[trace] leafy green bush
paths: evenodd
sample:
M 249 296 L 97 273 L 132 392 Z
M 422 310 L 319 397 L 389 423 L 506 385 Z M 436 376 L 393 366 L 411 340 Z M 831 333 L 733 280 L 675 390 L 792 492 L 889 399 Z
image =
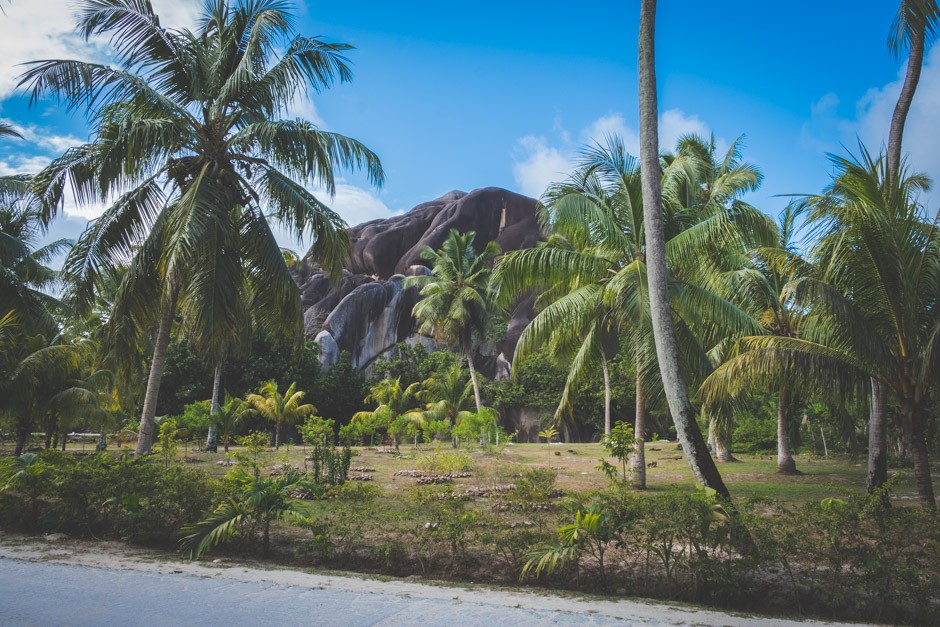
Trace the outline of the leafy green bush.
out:
M 418 467 L 423 471 L 430 474 L 449 474 L 472 471 L 474 466 L 472 457 L 466 453 L 461 451 L 455 451 L 453 452 L 441 452 L 425 456 L 418 460 Z

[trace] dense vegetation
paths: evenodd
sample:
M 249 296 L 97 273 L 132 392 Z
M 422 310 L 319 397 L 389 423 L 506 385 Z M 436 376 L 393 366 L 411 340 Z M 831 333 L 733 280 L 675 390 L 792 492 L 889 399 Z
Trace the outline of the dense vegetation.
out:
M 569 177 L 545 191 L 538 208 L 545 239 L 535 247 L 504 254 L 492 243 L 452 229 L 440 248 L 422 251 L 430 273 L 405 279 L 422 296 L 413 310 L 416 331 L 439 348 L 402 344 L 360 373 L 347 355 L 322 372 L 315 345 L 303 339 L 300 295 L 289 268 L 297 259 L 273 240 L 272 223 L 314 238 L 308 262 L 339 278 L 350 245 L 344 221 L 304 185 L 317 182 L 332 193 L 339 170 L 361 168 L 376 186 L 385 178 L 378 157 L 360 142 L 287 115 L 295 100 L 351 79 L 344 44 L 298 35 L 283 2 L 212 0 L 195 30 L 163 28 L 149 3 L 130 0 L 79 1 L 78 30 L 87 39 L 107 38 L 115 65 L 69 60 L 35 61 L 20 77 L 35 104 L 50 98 L 87 116 L 92 137 L 35 174 L 0 178 L 0 426 L 13 440 L 0 465 L 0 523 L 9 529 L 48 530 L 180 546 L 193 557 L 219 549 L 382 572 L 532 582 L 610 593 L 638 593 L 753 609 L 925 622 L 938 619 L 936 563 L 940 538 L 931 468 L 940 447 L 940 229 L 923 200 L 932 180 L 902 158 L 901 137 L 927 44 L 940 26 L 935 0 L 902 0 L 891 40 L 894 51 L 909 47 L 908 71 L 883 154 L 859 144 L 854 154 L 832 155 L 833 181 L 819 193 L 799 196 L 775 219 L 746 201 L 764 177 L 737 139 L 722 155 L 713 138 L 688 135 L 662 150 L 658 144 L 654 54 L 655 0 L 643 0 L 640 37 L 641 155 L 629 155 L 618 136 L 586 147 Z M 867 452 L 867 476 L 845 490 L 795 497 L 804 466 L 831 455 L 849 465 Z M 536 316 L 519 338 L 509 378 L 496 379 L 486 349 L 503 333 L 506 310 L 534 293 Z M 774 454 L 782 492 L 766 500 L 735 495 L 735 456 Z M 581 471 L 608 483 L 557 489 L 558 441 L 600 441 L 601 464 Z M 69 189 L 81 203 L 110 204 L 76 241 L 42 242 Z M 368 484 L 373 470 L 352 464 L 356 456 L 422 465 L 396 468 L 418 485 Z M 543 446 L 518 446 L 507 416 L 520 408 L 537 413 Z M 687 464 L 699 486 L 690 492 L 685 475 L 667 490 L 656 476 L 671 460 Z M 460 491 L 454 486 L 485 461 L 489 482 Z M 77 456 L 70 432 L 94 433 L 95 454 Z M 912 475 L 920 508 L 908 500 L 905 473 Z M 212 459 L 212 473 L 187 469 Z

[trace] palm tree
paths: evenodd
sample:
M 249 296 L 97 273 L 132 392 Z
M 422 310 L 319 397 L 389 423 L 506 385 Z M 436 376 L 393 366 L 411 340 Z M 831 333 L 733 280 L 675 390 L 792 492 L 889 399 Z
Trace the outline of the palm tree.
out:
M 479 382 L 473 360 L 475 344 L 487 329 L 493 312 L 488 292 L 488 286 L 493 263 L 500 251 L 496 242 L 488 242 L 481 252 L 477 253 L 473 246 L 476 234 L 471 231 L 462 235 L 452 228 L 441 249 L 436 252 L 427 246 L 420 255 L 431 264 L 432 276 L 423 275 L 408 277 L 405 282 L 406 287 L 420 286 L 423 298 L 414 306 L 413 313 L 418 322 L 420 332 L 451 344 L 467 362 L 473 387 L 477 413 L 482 407 Z
M 736 355 L 717 369 L 701 389 L 708 398 L 734 396 L 756 384 L 769 385 L 784 375 L 803 389 L 831 393 L 832 388 L 863 393 L 870 378 L 879 382 L 898 402 L 901 426 L 910 441 L 918 492 L 927 507 L 935 506 L 927 449 L 928 393 L 936 377 L 940 344 L 936 342 L 940 321 L 936 304 L 940 275 L 940 246 L 935 217 L 929 218 L 917 197 L 929 184 L 923 175 L 902 176 L 889 182 L 886 159 L 872 157 L 863 147 L 860 160 L 831 156 L 838 174 L 823 195 L 807 198 L 808 221 L 821 235 L 813 251 L 819 275 L 797 278 L 785 289 L 795 306 L 807 312 L 801 338 L 770 336 L 739 339 Z
M 776 246 L 756 248 L 752 250 L 753 265 L 727 273 L 728 287 L 732 301 L 747 303 L 743 306 L 750 310 L 768 334 L 780 337 L 798 337 L 803 315 L 800 308 L 794 307 L 787 291 L 787 286 L 797 279 L 815 275 L 815 268 L 801 257 L 796 244 L 797 223 L 803 208 L 797 203 L 790 203 L 780 215 Z M 794 386 L 782 375 L 778 383 L 777 418 L 777 453 L 778 472 L 782 474 L 797 474 L 796 464 L 790 451 L 788 417 L 792 412 Z
M 269 216 L 297 235 L 314 235 L 311 257 L 336 277 L 350 245 L 343 220 L 303 186 L 305 182 L 320 182 L 331 195 L 335 189 L 334 169 L 362 167 L 377 186 L 384 177 L 378 158 L 361 143 L 339 134 L 323 131 L 303 119 L 279 119 L 295 99 L 352 78 L 344 53 L 351 46 L 295 35 L 285 3 L 275 0 L 242 1 L 211 0 L 205 5 L 197 30 L 163 28 L 149 3 L 125 0 L 81 0 L 78 28 L 84 36 L 107 35 L 113 48 L 116 66 L 71 60 L 32 62 L 20 81 L 31 89 L 33 103 L 50 94 L 70 108 L 86 107 L 95 127 L 92 142 L 69 150 L 36 178 L 45 222 L 58 213 L 67 181 L 80 202 L 111 202 L 109 209 L 88 227 L 64 265 L 73 302 L 80 307 L 89 303 L 97 275 L 133 256 L 112 319 L 139 337 L 157 328 L 137 450 L 140 455 L 150 451 L 157 397 L 174 315 L 180 307 L 182 331 L 205 355 L 226 354 L 243 330 L 246 308 L 269 322 L 290 319 L 300 335 L 300 296 L 269 227 Z
M 425 422 L 438 421 L 446 421 L 451 429 L 458 425 L 462 420 L 473 414 L 470 409 L 473 403 L 473 391 L 472 382 L 468 380 L 465 372 L 459 362 L 442 371 L 436 373 L 421 383 L 421 389 L 416 395 L 426 403 L 425 410 L 421 412 Z M 456 439 L 452 439 L 453 445 L 457 445 Z
M 689 400 L 687 386 L 679 367 L 679 355 L 669 306 L 665 240 L 663 224 L 663 203 L 659 169 L 658 122 L 654 43 L 656 0 L 642 0 L 641 5 L 639 44 L 639 82 L 640 152 L 648 281 L 651 317 L 654 340 L 664 389 L 677 432 L 695 476 L 705 486 L 715 490 L 721 497 L 728 497 L 729 493 L 708 451 L 695 417 L 696 413 Z
M 217 437 L 221 440 L 225 451 L 227 454 L 233 436 L 236 430 L 244 419 L 257 413 L 247 401 L 226 394 L 224 403 L 221 404 L 217 412 L 214 416 L 214 424 L 216 428 Z
M 889 48 L 897 57 L 905 47 L 910 50 L 904 82 L 892 116 L 887 146 L 887 174 L 890 180 L 899 176 L 904 127 L 919 81 L 926 47 L 935 38 L 940 27 L 940 9 L 936 0 L 901 0 L 898 11 L 894 19 L 888 41 Z
M 288 495 L 302 482 L 302 474 L 292 469 L 277 477 L 261 477 L 260 470 L 256 468 L 253 476 L 244 478 L 242 491 L 238 498 L 232 498 L 221 504 L 202 521 L 184 526 L 180 543 L 182 549 L 189 552 L 191 559 L 197 559 L 212 547 L 229 541 L 237 534 L 260 524 L 262 533 L 262 553 L 265 558 L 270 554 L 270 526 L 273 521 L 300 515 Z
M 73 387 L 67 383 L 81 367 L 82 353 L 76 346 L 48 341 L 40 335 L 27 335 L 20 330 L 14 330 L 0 352 L 0 413 L 10 416 L 14 419 L 16 441 L 14 454 L 19 456 L 24 450 L 35 423 L 47 412 L 49 399 L 65 389 Z
M 358 412 L 351 417 L 351 422 L 357 423 L 381 425 L 386 429 L 399 418 L 406 415 L 415 420 L 424 419 L 417 409 L 420 384 L 414 383 L 402 389 L 400 378 L 387 378 L 379 381 L 372 387 L 365 401 L 377 403 L 376 409 L 372 411 L 364 411 Z M 396 435 L 394 445 L 398 448 L 398 440 Z
M 9 189 L 0 189 L 0 316 L 14 311 L 21 324 L 28 324 L 32 332 L 54 333 L 56 328 L 52 315 L 63 310 L 62 304 L 45 291 L 56 286 L 59 277 L 57 272 L 46 265 L 57 255 L 71 247 L 71 240 L 61 239 L 39 246 L 43 231 L 40 209 L 36 198 L 23 189 L 28 179 L 21 177 L 14 177 Z
M 310 404 L 301 404 L 305 396 L 305 392 L 296 390 L 296 382 L 292 383 L 283 394 L 279 393 L 277 381 L 272 380 L 264 383 L 259 390 L 259 394 L 251 394 L 246 397 L 246 401 L 253 407 L 258 414 L 275 425 L 274 447 L 279 450 L 281 441 L 282 426 L 295 424 L 310 415 L 316 412 L 316 408 Z

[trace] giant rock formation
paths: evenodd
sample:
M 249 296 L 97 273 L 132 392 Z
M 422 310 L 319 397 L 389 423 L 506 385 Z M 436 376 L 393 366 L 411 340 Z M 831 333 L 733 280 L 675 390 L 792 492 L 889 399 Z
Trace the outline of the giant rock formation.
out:
M 301 291 L 306 333 L 319 345 L 321 365 L 327 369 L 336 363 L 342 350 L 350 353 L 354 367 L 364 370 L 400 342 L 420 343 L 433 347 L 433 339 L 417 335 L 411 310 L 420 297 L 417 288 L 404 288 L 405 276 L 430 272 L 420 254 L 425 247 L 440 248 L 451 229 L 476 232 L 475 245 L 479 251 L 490 241 L 495 241 L 504 252 L 534 246 L 542 237 L 536 214 L 536 200 L 499 188 L 484 188 L 470 192 L 452 191 L 435 200 L 421 204 L 404 214 L 368 222 L 349 229 L 352 246 L 351 262 L 336 286 L 312 264 L 305 264 L 293 272 Z M 532 298 L 523 298 L 513 309 L 505 338 L 480 356 L 483 368 L 492 374 L 509 363 L 519 335 L 532 317 Z

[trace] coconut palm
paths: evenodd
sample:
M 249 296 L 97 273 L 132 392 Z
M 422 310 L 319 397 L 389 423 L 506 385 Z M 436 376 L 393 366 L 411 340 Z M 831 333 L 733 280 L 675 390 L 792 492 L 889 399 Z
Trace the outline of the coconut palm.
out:
M 236 430 L 245 419 L 257 413 L 247 401 L 226 394 L 224 403 L 220 404 L 217 412 L 214 416 L 213 422 L 215 426 L 218 439 L 222 442 L 226 454 Z
M 292 383 L 283 394 L 278 391 L 278 382 L 271 380 L 261 385 L 258 394 L 250 394 L 245 399 L 261 417 L 273 423 L 275 427 L 274 447 L 279 450 L 281 442 L 282 427 L 294 425 L 317 411 L 312 404 L 302 404 L 306 392 L 296 390 L 296 382 Z
M 753 385 L 768 385 L 784 376 L 806 389 L 829 393 L 835 388 L 864 393 L 870 377 L 879 382 L 897 402 L 901 426 L 909 438 L 919 496 L 928 507 L 935 506 L 927 449 L 928 392 L 937 375 L 940 322 L 935 301 L 940 290 L 940 241 L 936 228 L 936 216 L 928 217 L 917 196 L 929 186 L 926 177 L 907 174 L 889 182 L 886 158 L 874 158 L 863 148 L 859 159 L 832 156 L 837 176 L 823 195 L 807 198 L 808 221 L 821 235 L 813 251 L 819 275 L 795 279 L 785 290 L 797 308 L 804 309 L 806 318 L 799 338 L 768 336 L 738 340 L 737 355 L 719 367 L 702 387 L 706 397 L 734 396 Z
M 479 382 L 473 360 L 476 343 L 484 334 L 489 325 L 493 311 L 488 292 L 489 281 L 493 263 L 500 251 L 498 245 L 491 241 L 478 254 L 473 245 L 476 234 L 472 231 L 462 234 L 452 228 L 439 252 L 425 246 L 421 257 L 430 263 L 432 274 L 407 277 L 405 287 L 420 286 L 422 298 L 414 307 L 413 314 L 419 323 L 419 332 L 433 336 L 453 346 L 467 362 L 473 387 L 477 413 L 482 407 Z
M 656 0 L 641 0 L 639 47 L 639 80 L 640 152 L 649 297 L 653 335 L 664 389 L 677 432 L 697 481 L 728 498 L 729 493 L 708 451 L 696 420 L 696 412 L 689 400 L 687 384 L 679 368 L 679 352 L 669 305 L 665 239 L 663 224 L 663 202 L 659 168 L 658 121 L 654 43 Z
M 400 378 L 385 378 L 373 385 L 365 401 L 376 404 L 375 410 L 358 412 L 351 417 L 351 423 L 358 423 L 380 425 L 386 429 L 400 418 L 407 415 L 413 421 L 423 420 L 421 412 L 417 410 L 419 403 L 418 394 L 420 390 L 420 384 L 415 383 L 403 388 Z M 397 449 L 398 440 L 396 435 L 394 443 Z
M 887 146 L 887 175 L 890 180 L 900 175 L 903 134 L 906 121 L 919 81 L 926 47 L 935 39 L 940 28 L 940 8 L 936 0 L 902 0 L 893 22 L 888 41 L 889 48 L 897 57 L 905 47 L 910 51 L 903 85 L 892 116 Z
M 609 424 L 610 384 L 607 363 L 621 345 L 636 359 L 636 432 L 640 441 L 632 462 L 638 487 L 645 484 L 645 464 L 642 440 L 646 431 L 646 405 L 649 388 L 657 388 L 656 359 L 652 355 L 639 164 L 625 149 L 619 137 L 586 149 L 578 168 L 567 182 L 549 189 L 544 198 L 543 221 L 551 235 L 545 243 L 533 249 L 508 253 L 502 257 L 493 276 L 494 290 L 501 301 L 532 289 L 544 289 L 536 303 L 540 311 L 520 337 L 514 360 L 518 362 L 543 346 L 572 366 L 556 417 L 567 407 L 572 389 L 599 365 L 605 381 L 605 423 Z M 714 141 L 688 135 L 680 141 L 675 154 L 662 155 L 663 179 L 668 198 L 663 217 L 667 238 L 671 306 L 683 349 L 683 370 L 694 379 L 704 378 L 712 367 L 706 352 L 724 338 L 752 332 L 758 324 L 728 300 L 719 297 L 710 289 L 715 274 L 738 264 L 747 243 L 760 241 L 768 227 L 762 213 L 736 198 L 760 183 L 760 172 L 740 160 L 740 145 L 737 141 L 720 161 L 715 158 Z
M 82 352 L 77 346 L 47 340 L 41 335 L 27 335 L 20 330 L 14 330 L 0 352 L 0 413 L 13 418 L 16 441 L 15 455 L 20 455 L 24 450 L 29 436 L 37 422 L 47 413 L 49 399 L 62 391 L 71 387 L 68 383 L 80 369 L 83 359 Z
M 800 256 L 796 243 L 798 222 L 802 209 L 800 203 L 790 203 L 780 215 L 776 246 L 759 247 L 752 250 L 753 264 L 727 273 L 724 278 L 728 281 L 729 296 L 733 301 L 745 303 L 744 307 L 750 310 L 768 334 L 780 337 L 798 337 L 803 315 L 801 309 L 794 307 L 786 287 L 798 278 L 815 276 L 815 267 Z M 778 472 L 785 474 L 795 474 L 797 469 L 789 447 L 789 432 L 788 417 L 792 412 L 795 389 L 782 375 L 777 388 L 777 453 Z M 716 429 L 719 433 L 729 431 L 728 426 Z
M 32 332 L 54 333 L 56 327 L 52 314 L 63 311 L 62 304 L 45 291 L 55 287 L 58 280 L 58 273 L 47 265 L 55 256 L 67 250 L 72 245 L 68 239 L 62 239 L 40 246 L 39 242 L 43 234 L 41 212 L 36 198 L 23 189 L 29 179 L 22 177 L 10 179 L 16 184 L 7 189 L 0 189 L 0 316 L 13 311 L 21 323 L 28 324 Z
M 56 97 L 69 108 L 86 107 L 94 128 L 92 142 L 69 150 L 37 177 L 36 186 L 46 222 L 59 211 L 67 182 L 79 202 L 108 202 L 111 206 L 88 227 L 64 265 L 71 299 L 79 306 L 89 303 L 98 274 L 133 257 L 116 306 L 115 323 L 128 328 L 120 336 L 144 335 L 157 328 L 137 451 L 146 454 L 152 443 L 154 413 L 171 329 L 178 307 L 182 334 L 210 357 L 227 354 L 244 329 L 246 308 L 271 324 L 287 318 L 300 334 L 300 300 L 270 228 L 269 217 L 296 234 L 314 236 L 311 258 L 336 275 L 350 246 L 343 221 L 303 185 L 317 182 L 331 195 L 335 189 L 335 169 L 364 167 L 372 183 L 380 184 L 384 176 L 378 158 L 358 141 L 322 130 L 302 119 L 280 119 L 296 99 L 352 78 L 344 53 L 350 46 L 297 35 L 285 3 L 275 0 L 206 2 L 196 30 L 163 28 L 149 3 L 132 0 L 81 0 L 78 9 L 78 30 L 86 37 L 108 35 L 116 65 L 70 60 L 33 61 L 21 78 L 35 102 L 46 96 Z

